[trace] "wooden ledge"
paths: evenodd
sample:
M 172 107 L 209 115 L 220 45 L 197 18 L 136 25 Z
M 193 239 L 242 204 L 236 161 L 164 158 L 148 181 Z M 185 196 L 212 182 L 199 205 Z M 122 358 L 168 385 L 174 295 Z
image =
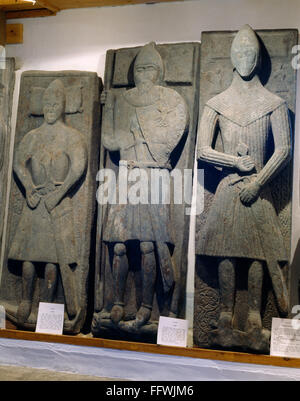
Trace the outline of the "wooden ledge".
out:
M 14 339 L 19 340 L 58 343 L 79 346 L 85 346 L 105 348 L 138 352 L 188 357 L 194 358 L 216 360 L 222 361 L 272 366 L 292 368 L 300 368 L 300 358 L 291 358 L 277 357 L 266 355 L 261 355 L 224 351 L 211 350 L 199 348 L 190 348 L 174 347 L 151 344 L 120 341 L 89 337 L 80 335 L 76 336 L 40 334 L 38 333 L 13 330 L 0 330 L 0 338 Z

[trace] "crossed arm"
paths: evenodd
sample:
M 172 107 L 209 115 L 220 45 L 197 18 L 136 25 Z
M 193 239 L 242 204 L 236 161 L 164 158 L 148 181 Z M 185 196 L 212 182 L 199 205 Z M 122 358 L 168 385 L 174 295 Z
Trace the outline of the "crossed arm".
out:
M 48 211 L 50 212 L 57 206 L 70 190 L 80 179 L 83 175 L 87 167 L 88 158 L 86 145 L 80 135 L 80 134 L 74 131 L 74 136 L 65 152 L 70 162 L 70 167 L 67 176 L 62 185 L 58 187 L 56 191 L 50 192 L 48 196 L 45 199 L 45 204 Z M 32 180 L 31 174 L 28 170 L 27 166 L 30 160 L 34 155 L 34 150 L 36 142 L 41 140 L 40 135 L 32 132 L 25 136 L 18 146 L 15 157 L 13 167 L 15 172 L 23 186 L 26 192 L 26 200 L 29 207 L 35 209 L 38 205 L 41 198 Z
M 289 161 L 291 156 L 291 151 L 290 126 L 287 106 L 283 104 L 273 111 L 270 117 L 272 130 L 274 141 L 274 152 L 270 159 L 259 173 L 254 181 L 244 186 L 240 193 L 240 198 L 243 203 L 250 204 L 256 200 L 263 186 L 273 179 Z M 236 156 L 217 151 L 212 148 L 218 117 L 218 113 L 206 105 L 203 112 L 199 132 L 198 158 L 202 160 L 213 164 L 217 166 L 231 168 L 240 172 L 251 172 L 255 167 L 254 162 L 250 156 Z

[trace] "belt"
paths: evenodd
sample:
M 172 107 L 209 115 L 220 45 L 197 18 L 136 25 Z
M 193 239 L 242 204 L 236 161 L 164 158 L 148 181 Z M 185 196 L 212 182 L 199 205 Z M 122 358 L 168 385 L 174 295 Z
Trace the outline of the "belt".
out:
M 169 163 L 162 165 L 161 165 L 156 162 L 146 162 L 130 160 L 120 160 L 119 164 L 120 168 L 121 166 L 126 167 L 130 170 L 136 168 L 155 168 L 172 170 L 170 163 Z

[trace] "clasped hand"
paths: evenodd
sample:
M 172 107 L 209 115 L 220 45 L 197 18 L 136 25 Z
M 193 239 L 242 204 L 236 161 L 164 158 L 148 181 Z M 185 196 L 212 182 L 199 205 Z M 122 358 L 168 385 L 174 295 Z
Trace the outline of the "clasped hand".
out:
M 255 202 L 258 198 L 261 188 L 260 184 L 256 181 L 252 181 L 252 182 L 245 184 L 245 185 L 241 190 L 239 194 L 241 202 L 246 205 L 250 205 Z M 250 156 L 246 155 L 244 156 L 238 157 L 236 165 L 236 168 L 241 172 L 251 172 L 255 167 L 254 161 L 253 160 Z
M 255 167 L 254 161 L 253 160 L 250 156 L 246 155 L 244 156 L 238 157 L 235 166 L 240 172 L 251 172 Z
M 241 189 L 241 190 L 239 194 L 241 202 L 244 204 L 249 206 L 250 205 L 256 201 L 258 199 L 261 188 L 261 186 L 255 181 L 252 182 L 247 184 Z
M 35 189 L 31 191 L 30 190 L 26 197 L 27 203 L 30 208 L 33 209 L 37 208 L 41 199 L 41 197 Z
M 31 190 L 27 196 L 27 202 L 28 206 L 32 209 L 36 209 L 38 206 L 42 197 L 41 195 L 43 195 L 35 188 Z M 50 192 L 46 197 L 44 203 L 45 201 L 45 206 L 47 210 L 49 213 L 56 207 L 59 202 L 60 198 L 59 193 L 56 191 L 52 192 Z

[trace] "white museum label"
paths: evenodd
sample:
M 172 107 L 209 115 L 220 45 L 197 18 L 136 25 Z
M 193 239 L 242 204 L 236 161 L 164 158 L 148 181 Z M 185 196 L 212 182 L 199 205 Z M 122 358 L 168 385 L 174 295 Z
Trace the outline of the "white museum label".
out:
M 157 337 L 157 344 L 163 345 L 174 346 L 187 347 L 188 335 L 188 320 L 173 318 L 165 317 L 161 316 L 159 320 L 158 332 Z
M 64 313 L 64 304 L 45 303 L 41 302 L 39 304 L 37 323 L 36 328 L 36 333 L 56 334 L 60 335 L 63 333 Z
M 270 356 L 295 357 L 300 358 L 300 320 L 296 319 L 289 319 L 273 318 L 272 321 Z
M 6 312 L 4 306 L 0 305 L 0 329 L 5 329 L 6 327 Z

